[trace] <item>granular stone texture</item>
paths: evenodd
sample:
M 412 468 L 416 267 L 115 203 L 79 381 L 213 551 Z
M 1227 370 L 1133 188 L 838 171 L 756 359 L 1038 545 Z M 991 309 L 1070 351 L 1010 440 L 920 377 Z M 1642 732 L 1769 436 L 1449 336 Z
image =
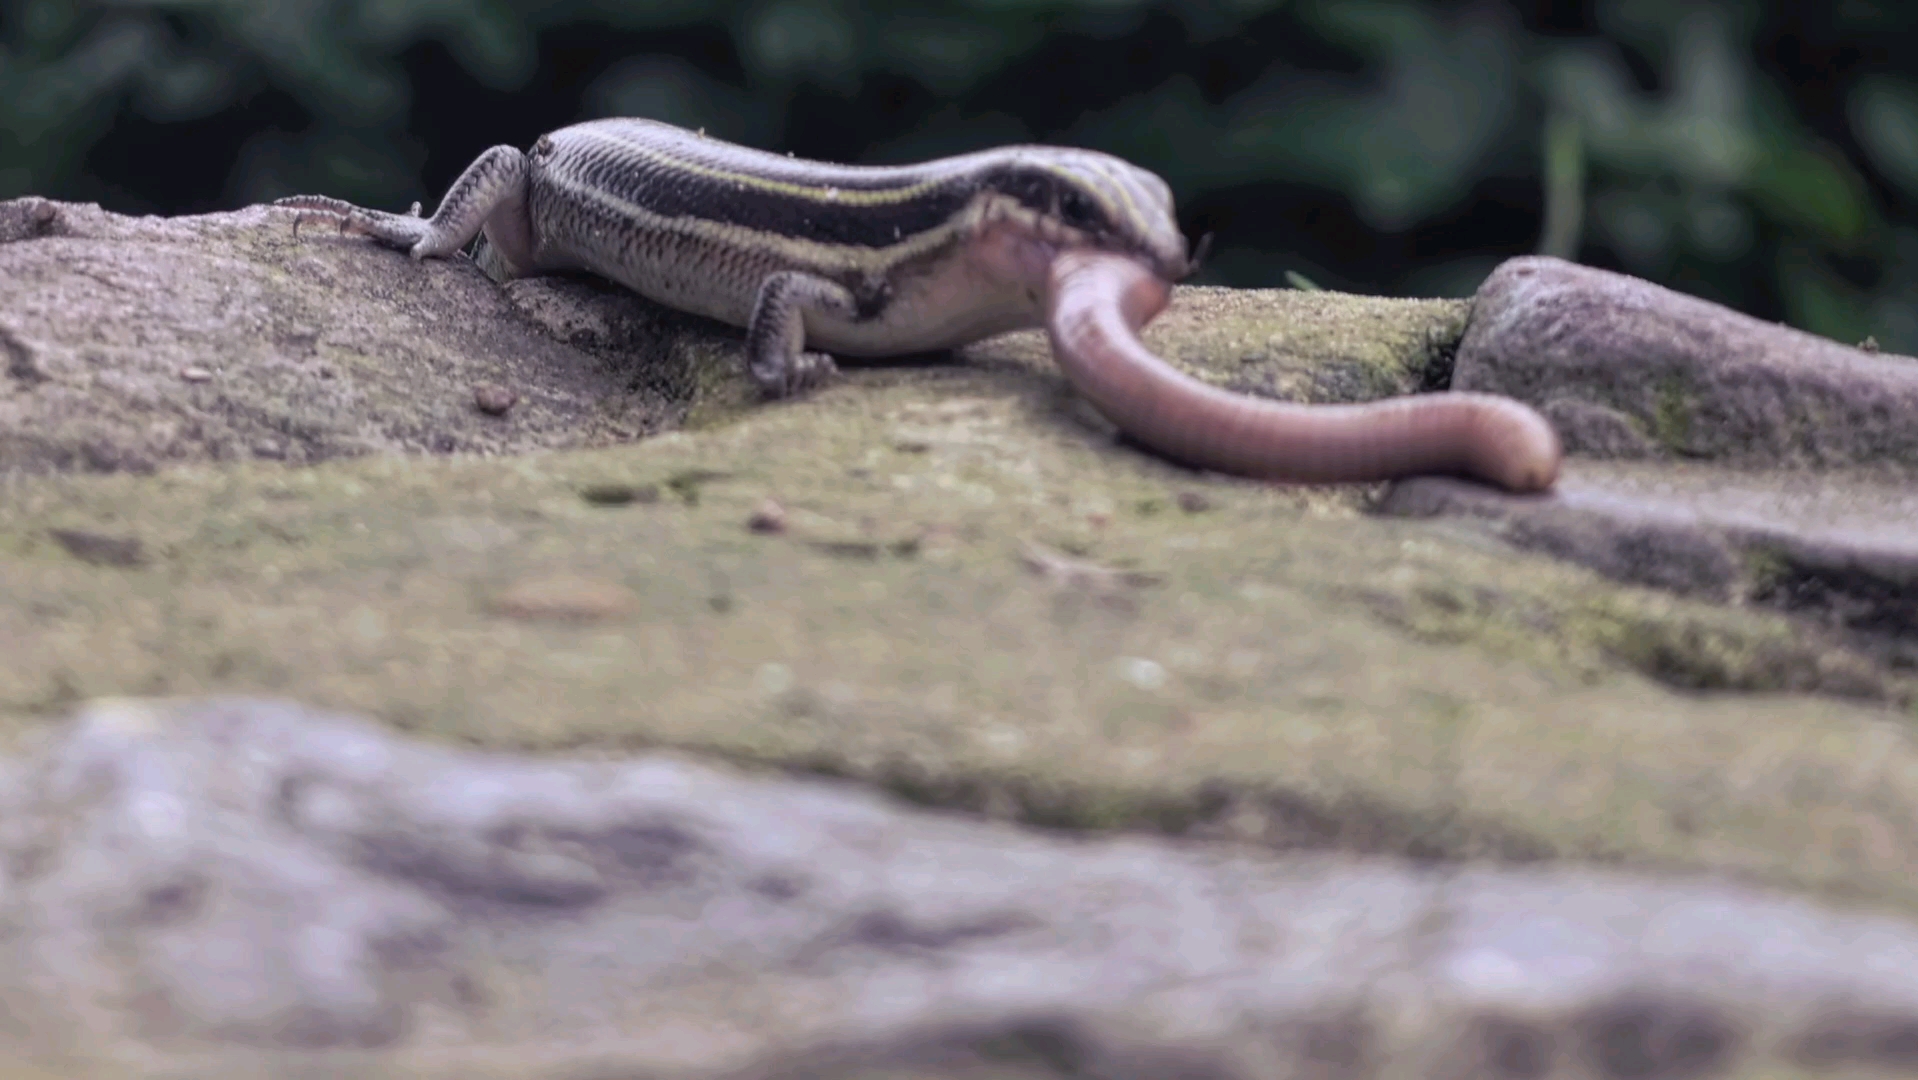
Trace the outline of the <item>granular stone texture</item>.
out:
M 1543 257 L 1509 259 L 1482 284 L 1456 357 L 1452 389 L 1504 393 L 1539 405 L 1553 418 L 1572 453 L 1720 460 L 1746 465 L 1836 466 L 1885 462 L 1918 469 L 1918 359 L 1852 347 L 1749 316 L 1633 277 Z
M 475 753 L 413 742 L 369 723 L 270 700 L 101 701 L 9 762 L 0 814 L 0 996 L 5 1056 L 78 1076 L 1183 1076 L 1765 1076 L 1784 1064 L 1808 1070 L 1909 1067 L 1918 1019 L 1918 926 L 1705 879 L 1656 880 L 1577 869 L 1496 870 L 1326 858 L 1282 858 L 1232 847 L 1047 834 L 916 810 L 825 782 L 736 774 L 672 755 L 586 761 Z

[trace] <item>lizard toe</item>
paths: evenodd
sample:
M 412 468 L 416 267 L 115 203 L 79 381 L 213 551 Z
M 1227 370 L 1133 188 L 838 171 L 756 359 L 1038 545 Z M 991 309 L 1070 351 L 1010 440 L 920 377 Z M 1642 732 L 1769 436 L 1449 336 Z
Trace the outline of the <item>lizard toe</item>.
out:
M 819 388 L 833 379 L 838 371 L 835 361 L 827 353 L 808 351 L 797 355 L 788 372 L 788 393 L 795 394 Z

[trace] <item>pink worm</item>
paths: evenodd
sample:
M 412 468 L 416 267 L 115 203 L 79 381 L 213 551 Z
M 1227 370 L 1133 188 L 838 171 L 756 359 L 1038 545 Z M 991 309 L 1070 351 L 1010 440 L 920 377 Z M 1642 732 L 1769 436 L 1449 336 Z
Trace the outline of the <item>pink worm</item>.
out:
M 1487 394 L 1456 392 L 1416 395 L 1362 404 L 1314 405 L 1279 402 L 1224 391 L 1181 373 L 1143 346 L 1135 333 L 1167 306 L 1172 286 L 1135 260 L 1105 251 L 1074 250 L 1061 253 L 1051 262 L 1048 330 L 1056 360 L 1076 390 L 1131 438 L 1171 458 L 1202 468 L 1286 482 L 1313 483 L 1369 482 L 1420 474 L 1457 473 L 1474 476 L 1518 493 L 1550 489 L 1557 476 L 1563 452 L 1556 432 L 1538 412 L 1514 399 Z

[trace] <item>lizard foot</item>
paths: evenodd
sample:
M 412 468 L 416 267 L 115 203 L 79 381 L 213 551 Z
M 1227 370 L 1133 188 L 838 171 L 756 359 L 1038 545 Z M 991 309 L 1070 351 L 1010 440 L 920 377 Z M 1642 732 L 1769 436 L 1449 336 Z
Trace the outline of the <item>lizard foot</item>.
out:
M 368 236 L 382 243 L 404 250 L 412 250 L 430 231 L 430 222 L 420 216 L 420 204 L 415 202 L 408 214 L 397 214 L 363 208 L 340 199 L 314 195 L 302 195 L 278 199 L 272 205 L 301 211 L 295 218 L 293 227 L 296 238 L 301 224 L 310 219 L 330 217 L 337 220 L 339 232 Z
M 838 375 L 838 364 L 833 364 L 831 356 L 811 351 L 793 354 L 789 362 L 770 376 L 753 372 L 767 397 L 796 397 L 832 382 L 832 376 Z
M 838 364 L 832 363 L 832 357 L 823 353 L 801 353 L 792 358 L 792 366 L 786 367 L 786 394 L 795 395 L 829 384 L 838 372 Z

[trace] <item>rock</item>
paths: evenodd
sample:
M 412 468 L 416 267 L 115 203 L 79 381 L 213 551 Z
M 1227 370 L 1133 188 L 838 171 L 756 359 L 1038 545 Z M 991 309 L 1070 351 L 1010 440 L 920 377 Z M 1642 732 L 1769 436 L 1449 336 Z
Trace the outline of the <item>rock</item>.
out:
M 42 454 L 0 483 L 0 734 L 34 727 L 75 699 L 118 694 L 272 693 L 349 707 L 474 745 L 518 748 L 668 746 L 858 779 L 938 806 L 1026 822 L 1243 838 L 1267 845 L 1451 860 L 1581 858 L 1717 870 L 1918 908 L 1918 786 L 1903 786 L 1918 745 L 1904 736 L 1918 680 L 1894 639 L 1803 605 L 1767 611 L 1721 561 L 1737 554 L 1705 533 L 1694 564 L 1614 557 L 1666 592 L 1601 579 L 1517 528 L 1502 532 L 1456 506 L 1425 522 L 1363 513 L 1376 488 L 1284 489 L 1179 470 L 1082 423 L 1038 333 L 1006 335 L 947 358 L 846 366 L 838 382 L 800 401 L 715 409 L 700 402 L 756 399 L 731 334 L 576 277 L 489 284 L 459 260 L 418 262 L 355 237 L 292 227 L 279 210 L 139 221 L 30 199 L 0 214 L 0 259 L 55 240 L 127 260 L 134 240 L 236 280 L 233 303 L 257 311 L 334 311 L 368 348 L 398 326 L 429 344 L 434 392 L 379 395 L 364 421 L 373 453 L 314 466 L 286 432 L 244 444 L 283 460 L 206 463 L 220 440 L 170 443 L 191 468 L 85 476 Z M 1147 338 L 1217 385 L 1329 401 L 1442 385 L 1472 305 L 1273 290 L 1184 289 Z M 79 395 L 123 434 L 208 431 L 171 424 L 171 398 L 126 394 L 146 360 L 121 349 Z M 215 338 L 239 351 L 203 362 L 213 381 L 164 380 L 169 393 L 220 394 L 298 361 L 301 340 Z M 683 430 L 628 443 L 631 397 L 539 391 L 569 372 L 653 387 L 690 417 Z M 513 358 L 459 347 L 469 335 L 524 345 L 523 401 L 499 419 L 473 409 L 469 387 Z M 0 380 L 0 402 L 22 419 L 3 436 L 46 448 L 74 434 L 27 384 Z M 88 267 L 41 260 L 42 277 L 1 283 L 32 300 L 99 289 Z M 454 453 L 380 433 L 428 431 L 453 412 L 498 453 Z M 184 351 L 206 307 L 128 300 Z M 284 407 L 304 412 L 369 368 L 291 384 Z M 779 539 L 741 528 L 771 491 L 789 517 Z M 603 436 L 614 444 L 550 454 L 517 451 Z M 83 350 L 90 327 L 61 321 L 69 351 Z M 515 427 L 549 405 L 554 428 Z
M 1747 316 L 1634 278 L 1546 258 L 1521 258 L 1504 263 L 1482 286 L 1456 358 L 1454 387 L 1514 395 L 1539 404 L 1571 451 L 1601 459 L 1634 459 L 1642 464 L 1572 461 L 1553 493 L 1519 498 L 1447 478 L 1413 478 L 1394 485 L 1376 505 L 1384 514 L 1417 517 L 1459 516 L 1486 522 L 1501 541 L 1586 565 L 1614 579 L 1733 603 L 1769 605 L 1857 635 L 1896 669 L 1918 667 L 1918 501 L 1910 494 L 1918 453 L 1918 360 L 1840 344 Z M 1875 694 L 1877 680 L 1847 662 L 1817 682 Z
M 1501 541 L 1586 565 L 1612 578 L 1738 604 L 1756 604 L 1779 609 L 1846 632 L 1896 669 L 1918 668 L 1918 494 L 1899 478 L 1855 470 L 1815 472 L 1735 470 L 1700 464 L 1640 464 L 1575 462 L 1548 497 L 1517 497 L 1458 480 L 1430 477 L 1397 483 L 1377 504 L 1381 513 L 1414 517 L 1453 516 L 1484 521 Z M 1830 691 L 1877 694 L 1883 686 L 1861 666 L 1846 661 L 1816 680 Z
M 645 375 L 635 379 L 619 369 L 636 361 L 629 350 L 614 363 L 549 336 L 520 317 L 506 295 L 464 259 L 422 264 L 311 222 L 295 237 L 292 212 L 261 207 L 201 217 L 135 218 L 30 197 L 0 204 L 0 472 L 146 471 L 170 464 L 258 457 L 298 464 L 369 453 L 516 452 L 541 448 L 602 445 L 630 438 L 673 417 L 689 394 L 663 392 L 693 364 L 662 332 L 639 354 Z M 497 418 L 474 410 L 473 383 L 511 385 L 522 400 L 509 416 Z M 677 326 L 687 320 L 647 306 L 634 317 Z
M 262 209 L 161 221 L 30 199 L 0 206 L 0 738 L 39 747 L 0 763 L 0 1051 L 59 1075 L 767 1076 L 1771 1075 L 1913 1065 L 1918 793 L 1906 359 L 1841 349 L 1614 276 L 1528 259 L 1494 277 L 1477 303 L 1187 288 L 1145 336 L 1176 363 L 1217 386 L 1311 401 L 1361 400 L 1457 382 L 1526 396 L 1582 450 L 1557 495 L 1515 500 L 1437 478 L 1374 489 L 1294 490 L 1194 474 L 1132 449 L 1077 409 L 1037 333 L 1008 335 L 940 360 L 854 365 L 804 401 L 760 404 L 740 368 L 737 335 L 576 277 L 491 284 L 461 260 L 423 262 Z M 49 726 L 77 700 L 126 693 L 187 698 L 96 704 L 73 729 Z M 772 491 L 789 525 L 780 538 L 741 528 Z M 388 726 L 254 698 L 198 699 L 210 690 L 323 702 Z M 480 411 L 474 386 L 510 387 L 521 399 L 498 417 Z M 759 776 L 632 747 L 716 755 Z M 970 818 L 904 811 L 877 790 Z
M 731 772 L 671 755 L 588 761 L 478 753 L 414 742 L 353 718 L 263 699 L 97 702 L 23 758 L 1 762 L 0 1001 L 31 1026 L 0 1024 L 0 1050 L 72 1076 L 367 1075 L 843 1076 L 884 1067 L 921 1077 L 1038 1076 L 1508 1075 L 1535 1076 L 1770 1075 L 1775 1068 L 1910 1067 L 1918 1015 L 1918 925 L 1709 879 L 1668 879 L 1568 868 L 1442 870 L 1381 860 L 1289 856 L 1141 838 L 1071 838 L 904 808 L 840 785 Z
M 1642 453 L 1635 434 L 1669 457 L 1720 460 L 1745 465 L 1833 466 L 1879 462 L 1918 466 L 1918 360 L 1852 347 L 1759 319 L 1634 278 L 1543 256 L 1507 260 L 1481 285 L 1456 358 L 1452 388 L 1507 394 L 1552 410 L 1570 452 L 1606 456 Z M 1599 416 L 1627 418 L 1628 430 Z
M 555 574 L 516 581 L 493 600 L 490 606 L 493 611 L 514 619 L 594 622 L 614 619 L 630 611 L 637 601 L 631 592 L 615 581 L 572 574 Z

